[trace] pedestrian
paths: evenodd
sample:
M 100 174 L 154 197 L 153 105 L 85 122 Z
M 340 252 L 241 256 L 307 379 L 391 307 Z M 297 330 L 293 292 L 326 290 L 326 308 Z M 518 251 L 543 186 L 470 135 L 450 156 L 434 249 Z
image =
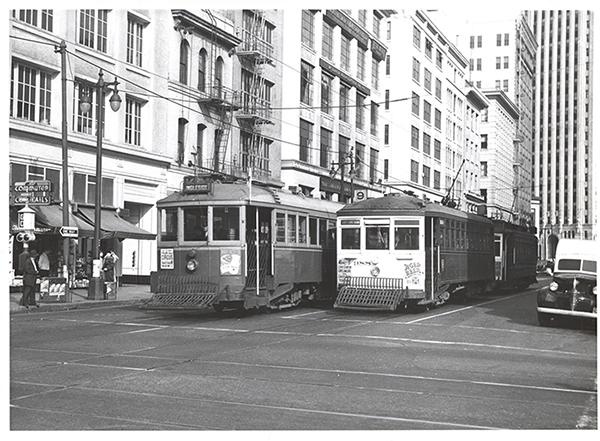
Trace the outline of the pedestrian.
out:
M 102 269 L 104 273 L 104 282 L 115 282 L 115 261 L 112 252 L 108 252 L 103 260 L 103 267 Z
M 34 306 L 39 307 L 35 299 L 35 294 L 38 272 L 39 274 L 38 267 L 35 260 L 38 255 L 37 250 L 33 249 L 30 252 L 28 257 L 23 266 L 23 295 L 21 301 L 21 305 L 29 309 L 29 306 Z
M 29 250 L 28 248 L 24 248 L 22 252 L 19 254 L 18 259 L 18 268 L 19 274 L 23 274 L 24 265 L 27 260 L 29 257 Z
M 48 250 L 44 250 L 40 255 L 38 259 L 38 264 L 40 277 L 48 277 L 50 273 L 50 262 L 49 255 L 50 251 Z

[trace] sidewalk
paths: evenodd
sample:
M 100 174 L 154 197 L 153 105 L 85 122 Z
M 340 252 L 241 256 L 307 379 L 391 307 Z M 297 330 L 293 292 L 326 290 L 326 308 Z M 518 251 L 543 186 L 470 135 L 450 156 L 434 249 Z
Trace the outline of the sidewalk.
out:
M 83 309 L 87 308 L 113 305 L 135 304 L 151 298 L 150 285 L 140 285 L 129 284 L 118 287 L 117 300 L 87 300 L 87 289 L 72 289 L 72 302 L 68 303 L 46 303 L 38 302 L 40 308 L 32 307 L 28 310 L 25 307 L 18 305 L 23 293 L 10 293 L 10 314 L 43 312 L 68 310 L 75 309 Z M 39 292 L 35 297 L 39 300 Z

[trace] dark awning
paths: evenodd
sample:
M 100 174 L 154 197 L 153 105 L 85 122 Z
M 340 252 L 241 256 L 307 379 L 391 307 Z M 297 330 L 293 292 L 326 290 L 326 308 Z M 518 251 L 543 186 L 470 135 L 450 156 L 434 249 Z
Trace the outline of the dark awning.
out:
M 140 228 L 124 219 L 120 217 L 115 210 L 105 209 L 101 209 L 101 220 L 100 225 L 102 238 L 135 239 L 155 239 L 156 235 Z M 77 214 L 85 221 L 94 226 L 95 212 L 95 208 L 79 207 Z
M 63 225 L 62 206 L 55 204 L 53 205 L 40 205 L 30 206 L 35 212 L 35 234 L 59 234 L 60 229 Z M 94 233 L 94 226 L 82 219 L 77 217 L 70 213 L 69 216 L 69 226 L 78 227 L 79 231 L 79 237 L 92 237 Z M 23 207 L 11 207 L 10 212 L 11 233 L 17 232 L 17 224 L 18 210 Z

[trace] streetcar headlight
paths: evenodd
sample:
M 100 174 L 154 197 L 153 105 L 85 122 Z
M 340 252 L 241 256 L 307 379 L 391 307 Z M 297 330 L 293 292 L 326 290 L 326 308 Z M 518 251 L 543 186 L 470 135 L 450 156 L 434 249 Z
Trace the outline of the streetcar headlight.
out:
M 549 290 L 552 291 L 557 291 L 558 287 L 558 283 L 553 281 L 549 286 Z
M 186 265 L 186 269 L 191 272 L 195 271 L 197 269 L 198 265 L 198 261 L 196 259 L 192 259 L 188 261 Z
M 594 286 L 592 291 L 594 295 L 597 295 L 597 288 L 598 287 Z

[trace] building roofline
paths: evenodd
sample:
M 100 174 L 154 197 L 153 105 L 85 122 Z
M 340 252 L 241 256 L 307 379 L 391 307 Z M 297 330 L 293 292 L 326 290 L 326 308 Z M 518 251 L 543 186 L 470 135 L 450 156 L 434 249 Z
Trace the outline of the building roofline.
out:
M 508 97 L 504 91 L 500 90 L 484 90 L 482 92 L 488 100 L 494 100 L 500 103 L 505 110 L 516 120 L 518 120 L 520 114 L 518 109 L 514 102 Z

